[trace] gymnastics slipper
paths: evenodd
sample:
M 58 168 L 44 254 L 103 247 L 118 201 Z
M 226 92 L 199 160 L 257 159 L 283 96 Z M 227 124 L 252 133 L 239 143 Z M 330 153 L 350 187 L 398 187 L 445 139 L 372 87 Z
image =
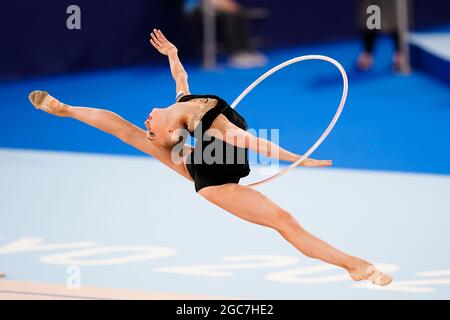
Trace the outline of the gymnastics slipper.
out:
M 350 273 L 351 278 L 356 281 L 367 280 L 371 281 L 372 284 L 381 286 L 385 286 L 389 284 L 393 281 L 393 278 L 382 272 L 377 269 L 374 265 L 370 265 L 366 270 L 364 274 L 352 273 Z
M 48 92 L 44 91 L 37 90 L 31 92 L 28 97 L 30 101 L 36 109 L 42 110 L 49 113 L 53 114 L 57 114 L 62 108 L 63 104 L 55 98 L 48 94 Z

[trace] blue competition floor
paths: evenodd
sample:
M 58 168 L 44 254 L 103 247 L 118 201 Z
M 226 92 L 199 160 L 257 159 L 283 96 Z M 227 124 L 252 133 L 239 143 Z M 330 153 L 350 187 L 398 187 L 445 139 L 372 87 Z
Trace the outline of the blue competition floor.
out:
M 290 58 L 306 54 L 327 54 L 342 63 L 348 72 L 350 91 L 345 109 L 334 130 L 312 157 L 334 160 L 334 169 L 299 169 L 260 189 L 291 212 L 309 229 L 337 247 L 379 263 L 396 276 L 397 285 L 381 291 L 350 282 L 342 274 L 301 256 L 272 231 L 239 220 L 210 205 L 194 193 L 193 186 L 150 159 L 118 140 L 73 120 L 53 117 L 35 110 L 27 100 L 28 93 L 35 89 L 44 89 L 68 104 L 106 108 L 141 126 L 149 110 L 155 106 L 166 106 L 174 102 L 175 89 L 167 65 L 135 67 L 48 77 L 0 84 L 0 195 L 0 269 L 12 279 L 58 283 L 66 283 L 66 265 L 74 264 L 82 266 L 83 283 L 95 286 L 233 296 L 248 298 L 450 298 L 450 236 L 450 199 L 450 91 L 448 86 L 417 70 L 409 77 L 392 74 L 390 62 L 391 44 L 385 38 L 379 42 L 375 69 L 366 73 L 355 71 L 354 64 L 360 45 L 353 41 L 287 49 L 269 53 L 270 65 L 262 69 L 238 70 L 226 67 L 214 72 L 205 72 L 196 66 L 187 66 L 192 93 L 216 93 L 230 102 L 252 81 L 270 67 Z M 251 128 L 279 128 L 281 146 L 298 153 L 304 153 L 327 126 L 339 102 L 342 84 L 337 70 L 324 62 L 303 62 L 283 71 L 264 82 L 245 99 L 238 109 L 247 119 Z M 148 246 L 161 247 L 153 258 L 146 255 L 120 260 L 119 251 L 149 251 Z M 15 241 L 32 238 L 43 244 L 60 243 L 61 247 L 21 248 Z M 116 248 L 88 253 L 79 250 L 98 246 Z M 79 253 L 68 257 L 65 253 L 75 251 Z M 252 180 L 261 173 L 256 169 Z

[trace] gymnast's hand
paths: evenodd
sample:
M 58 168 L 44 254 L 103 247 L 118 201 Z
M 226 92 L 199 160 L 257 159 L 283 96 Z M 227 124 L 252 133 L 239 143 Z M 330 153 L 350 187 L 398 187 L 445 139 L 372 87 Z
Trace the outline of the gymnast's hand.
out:
M 332 160 L 317 160 L 310 158 L 308 158 L 301 162 L 299 166 L 310 167 L 321 167 L 332 166 Z
M 177 49 L 175 45 L 168 41 L 160 30 L 154 29 L 153 28 L 153 32 L 151 34 L 150 42 L 152 45 L 154 47 L 162 54 L 167 56 L 169 52 L 173 51 L 177 52 Z

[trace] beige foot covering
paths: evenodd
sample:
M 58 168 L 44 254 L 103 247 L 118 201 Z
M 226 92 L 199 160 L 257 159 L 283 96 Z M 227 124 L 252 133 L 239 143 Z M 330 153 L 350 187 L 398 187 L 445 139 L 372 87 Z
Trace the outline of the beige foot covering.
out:
M 30 101 L 36 109 L 39 109 L 52 114 L 59 114 L 63 107 L 63 104 L 55 98 L 48 94 L 47 92 L 37 90 L 32 92 L 29 95 L 29 99 Z
M 359 273 L 355 272 L 356 273 L 350 273 L 350 276 L 356 281 L 367 280 L 371 281 L 372 284 L 381 286 L 385 286 L 389 284 L 393 281 L 393 278 L 385 274 L 377 269 L 374 265 L 370 265 L 366 270 L 364 274 Z
M 389 284 L 393 281 L 393 278 L 387 275 L 380 271 L 373 265 L 371 265 L 367 270 L 367 274 L 369 274 L 368 278 L 367 279 L 371 281 L 373 284 L 381 286 L 385 286 Z

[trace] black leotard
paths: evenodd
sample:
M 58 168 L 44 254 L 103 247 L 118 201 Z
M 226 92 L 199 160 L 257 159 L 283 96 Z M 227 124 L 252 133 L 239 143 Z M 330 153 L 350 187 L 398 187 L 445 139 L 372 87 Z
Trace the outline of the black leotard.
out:
M 187 160 L 187 168 L 195 183 L 195 188 L 196 192 L 205 187 L 220 185 L 228 183 L 238 183 L 241 178 L 247 176 L 250 172 L 250 167 L 248 161 L 248 149 L 237 147 L 219 139 L 204 134 L 210 127 L 216 117 L 220 114 L 224 115 L 230 122 L 242 129 L 247 130 L 248 126 L 246 120 L 236 111 L 227 104 L 224 100 L 217 96 L 213 95 L 184 95 L 177 101 L 184 102 L 198 98 L 208 98 L 218 100 L 217 105 L 206 112 L 201 119 L 201 123 L 196 126 L 193 132 L 189 134 L 197 139 L 194 149 L 189 156 Z M 223 149 L 218 148 L 215 150 L 223 150 L 223 155 L 218 155 L 216 159 L 220 160 L 212 163 L 202 156 L 210 153 L 213 157 L 215 156 L 214 147 L 219 146 Z M 206 148 L 213 143 L 216 144 L 212 146 L 204 153 Z

